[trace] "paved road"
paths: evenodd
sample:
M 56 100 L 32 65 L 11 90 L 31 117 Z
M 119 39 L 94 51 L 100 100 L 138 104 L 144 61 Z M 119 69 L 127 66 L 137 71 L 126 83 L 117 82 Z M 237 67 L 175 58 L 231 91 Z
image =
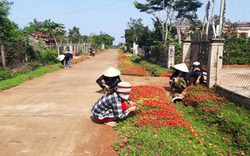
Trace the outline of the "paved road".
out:
M 93 104 L 101 95 L 96 92 L 99 88 L 95 81 L 104 70 L 111 66 L 117 67 L 117 58 L 118 54 L 115 49 L 98 55 L 83 62 L 75 65 L 69 70 L 61 70 L 27 81 L 20 85 L 4 91 L 0 91 L 0 156 L 70 156 L 72 155 L 77 156 L 81 155 L 86 156 L 111 156 L 116 154 L 111 147 L 114 141 L 119 139 L 115 132 L 109 126 L 93 123 L 90 119 L 91 114 L 90 109 Z

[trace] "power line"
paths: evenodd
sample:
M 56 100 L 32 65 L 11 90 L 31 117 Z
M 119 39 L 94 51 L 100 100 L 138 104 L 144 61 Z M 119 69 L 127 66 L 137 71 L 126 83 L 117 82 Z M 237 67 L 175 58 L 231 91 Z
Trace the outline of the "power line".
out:
M 240 1 L 238 0 L 237 0 L 241 11 L 243 12 L 243 16 L 244 15 L 246 14 L 244 10 L 241 5 Z
M 57 17 L 62 16 L 76 14 L 81 13 L 89 10 L 93 10 L 106 7 L 114 5 L 125 1 L 123 0 L 118 0 L 118 1 L 105 4 L 97 6 L 95 6 L 84 9 L 76 11 L 71 11 L 58 14 L 44 16 L 38 17 L 38 19 L 45 18 Z
M 238 19 L 240 19 L 239 16 L 241 16 L 241 20 L 242 18 L 244 21 L 244 16 L 245 14 L 243 9 L 240 4 L 239 0 L 237 0 L 238 4 L 235 3 L 235 0 L 230 0 L 230 2 L 232 2 L 234 7 L 233 7 L 236 11 L 235 17 Z

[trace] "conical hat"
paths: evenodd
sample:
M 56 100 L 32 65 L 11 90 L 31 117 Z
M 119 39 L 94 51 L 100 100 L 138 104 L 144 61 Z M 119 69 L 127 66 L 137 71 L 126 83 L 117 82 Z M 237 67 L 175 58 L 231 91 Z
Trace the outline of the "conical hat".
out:
M 185 63 L 180 63 L 182 64 L 177 64 L 172 67 L 175 68 L 177 70 L 184 72 L 189 72 L 189 71 Z
M 59 55 L 58 58 L 58 60 L 62 61 L 65 57 L 65 55 Z
M 119 76 L 120 75 L 120 71 L 117 69 L 113 67 L 109 67 L 108 69 L 103 72 L 103 75 L 107 77 L 112 77 Z

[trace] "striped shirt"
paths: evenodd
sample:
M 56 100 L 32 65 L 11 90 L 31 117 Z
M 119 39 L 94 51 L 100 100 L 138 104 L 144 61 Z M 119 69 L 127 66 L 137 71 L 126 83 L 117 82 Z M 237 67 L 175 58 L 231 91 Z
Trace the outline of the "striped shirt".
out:
M 127 117 L 130 112 L 128 109 L 124 111 L 122 111 L 122 103 L 121 99 L 116 92 L 111 93 L 113 94 L 107 95 L 103 95 L 94 105 L 91 110 L 92 113 L 94 117 L 99 119 L 110 118 L 114 118 L 118 120 L 120 120 L 126 117 Z

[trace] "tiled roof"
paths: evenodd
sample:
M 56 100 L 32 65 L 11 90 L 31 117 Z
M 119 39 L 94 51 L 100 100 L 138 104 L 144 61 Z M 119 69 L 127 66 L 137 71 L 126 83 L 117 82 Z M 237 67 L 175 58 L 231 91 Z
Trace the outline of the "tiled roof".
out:
M 41 32 L 35 32 L 31 33 L 31 35 L 37 38 L 41 38 L 46 41 L 54 41 L 54 38 L 51 37 Z

